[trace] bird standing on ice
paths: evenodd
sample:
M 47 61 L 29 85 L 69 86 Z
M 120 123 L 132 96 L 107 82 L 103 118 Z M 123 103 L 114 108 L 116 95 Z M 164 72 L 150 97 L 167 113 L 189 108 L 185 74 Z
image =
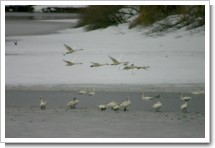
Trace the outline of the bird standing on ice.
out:
M 187 112 L 188 102 L 184 102 L 180 107 L 180 108 L 182 111 L 182 112 L 186 113 Z
M 192 97 L 188 96 L 183 96 L 183 94 L 181 94 L 180 99 L 184 101 L 185 102 L 186 102 L 192 99 Z
M 204 94 L 204 91 L 202 90 L 198 90 L 200 91 L 194 91 L 190 93 L 194 95 L 199 95 Z
M 152 100 L 154 97 L 145 96 L 144 93 L 144 91 L 142 91 L 142 100 L 147 100 L 145 101 Z
M 111 108 L 115 111 L 118 111 L 120 107 L 117 103 L 116 105 L 115 105 Z
M 79 103 L 79 100 L 77 98 L 73 98 L 73 100 L 67 103 L 67 106 L 71 108 L 71 109 L 75 109 L 77 104 Z
M 119 106 L 121 109 L 122 107 L 124 111 L 126 111 L 128 106 L 131 104 L 130 98 L 128 97 L 126 101 L 122 102 Z
M 111 107 L 109 108 L 113 109 L 113 107 L 117 105 L 117 102 L 113 101 L 109 102 L 106 106 L 107 107 Z
M 160 107 L 161 109 L 162 104 L 158 99 L 157 102 L 155 104 L 154 103 L 152 107 L 155 109 L 155 112 L 159 112 Z
M 86 89 L 83 89 L 79 91 L 78 94 L 82 95 L 87 94 L 87 93 Z
M 41 97 L 40 98 L 40 106 L 41 110 L 45 110 L 46 109 L 47 101 L 45 100 Z
M 100 105 L 99 104 L 98 109 L 102 111 L 106 110 L 106 105 L 102 105 L 104 104 Z
M 91 91 L 87 94 L 90 96 L 94 96 L 95 94 L 95 88 L 93 88 L 92 91 Z

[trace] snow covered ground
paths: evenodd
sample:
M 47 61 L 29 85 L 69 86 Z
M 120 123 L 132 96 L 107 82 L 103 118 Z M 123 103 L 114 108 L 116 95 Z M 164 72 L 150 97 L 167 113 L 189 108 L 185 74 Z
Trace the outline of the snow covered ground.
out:
M 45 35 L 17 36 L 6 36 L 6 87 L 10 88 L 19 86 L 20 87 L 44 86 L 69 86 L 77 84 L 100 85 L 151 85 L 181 85 L 204 86 L 205 81 L 205 37 L 203 28 L 187 31 L 183 28 L 179 30 L 160 35 L 147 35 L 148 29 L 128 29 L 128 23 L 117 26 L 109 27 L 106 29 L 101 29 L 93 31 L 85 32 L 83 28 L 68 29 L 60 30 L 56 33 Z M 111 59 L 107 56 L 111 56 L 117 59 L 121 56 L 121 61 L 127 61 L 138 66 L 150 66 L 149 70 L 122 70 L 122 66 L 114 66 L 90 67 L 91 62 L 106 63 L 111 63 Z M 85 49 L 72 54 L 64 55 L 67 51 L 63 44 L 66 44 L 76 49 Z M 71 60 L 75 62 L 82 62 L 82 65 L 66 66 L 63 60 Z M 14 40 L 18 40 L 18 45 L 14 46 Z

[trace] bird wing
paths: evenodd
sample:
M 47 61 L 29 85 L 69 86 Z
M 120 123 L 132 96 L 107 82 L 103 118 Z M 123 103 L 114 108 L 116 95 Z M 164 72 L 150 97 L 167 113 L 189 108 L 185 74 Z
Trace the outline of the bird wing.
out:
M 147 66 L 143 66 L 142 69 L 149 70 L 147 69 L 151 67 Z
M 91 62 L 93 65 L 99 65 L 99 63 Z
M 128 105 L 127 101 L 125 101 L 121 103 L 120 106 L 120 107 L 127 106 Z
M 73 64 L 73 63 L 69 61 L 64 60 L 62 60 L 68 64 Z
M 126 70 L 133 69 L 131 66 L 126 66 L 122 69 Z
M 65 44 L 64 43 L 65 48 L 69 51 L 74 51 L 74 49 L 73 49 L 69 46 Z
M 114 58 L 110 56 L 109 57 L 114 63 L 118 63 L 118 61 Z
M 74 105 L 74 101 L 71 101 L 67 103 L 67 106 L 71 106 Z

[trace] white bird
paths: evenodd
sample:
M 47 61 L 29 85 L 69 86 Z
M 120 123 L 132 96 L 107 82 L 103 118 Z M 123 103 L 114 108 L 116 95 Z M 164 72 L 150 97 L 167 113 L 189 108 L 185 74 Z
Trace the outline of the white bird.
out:
M 161 109 L 162 104 L 158 99 L 157 102 L 155 104 L 154 103 L 152 107 L 155 109 L 155 112 L 159 112 L 160 107 Z
M 91 90 L 88 94 L 90 96 L 94 96 L 95 94 L 95 88 L 92 88 L 92 92 Z
M 118 111 L 120 107 L 117 103 L 116 105 L 111 108 L 115 111 Z
M 77 98 L 73 98 L 73 100 L 67 103 L 67 106 L 71 108 L 71 109 L 75 109 L 77 104 L 79 103 L 79 100 Z
M 83 50 L 84 49 L 80 49 L 76 50 L 65 44 L 64 43 L 65 48 L 69 51 L 65 53 L 68 54 L 74 53 L 74 52 Z
M 198 90 L 200 91 L 194 91 L 190 93 L 194 95 L 199 95 L 204 94 L 204 91 L 202 90 Z
M 192 97 L 188 96 L 183 96 L 181 93 L 180 99 L 186 102 L 192 99 Z
M 118 106 L 121 108 L 123 108 L 124 111 L 126 111 L 128 106 L 131 104 L 130 98 L 127 98 L 127 100 L 123 102 Z
M 185 114 L 187 112 L 188 102 L 184 102 L 180 107 L 180 108 Z
M 145 97 L 144 92 L 142 92 L 142 100 L 147 100 L 145 101 L 152 100 L 154 98 L 152 97 L 146 96 Z
M 113 63 L 110 65 L 117 65 L 122 64 L 126 65 L 130 62 L 121 62 L 118 60 L 117 60 L 114 58 L 110 56 L 109 57 L 112 61 Z
M 148 70 L 149 67 L 150 69 L 150 66 L 136 66 L 133 64 L 129 65 L 127 65 L 122 69 L 124 70 L 137 69 L 137 70 L 141 69 Z
M 62 60 L 66 63 L 66 66 L 71 66 L 80 64 L 84 64 L 82 63 L 75 63 L 71 61 Z
M 92 62 L 91 61 L 92 65 L 89 67 L 98 67 L 102 66 L 109 65 L 108 63 L 103 64 Z
M 99 105 L 98 108 L 99 109 L 103 111 L 104 110 L 106 110 L 106 105 Z
M 155 97 L 146 96 L 144 95 L 144 91 L 142 91 L 142 100 L 145 101 L 143 100 L 147 101 L 152 100 L 156 98 L 160 98 L 160 95 L 154 96 Z
M 78 94 L 82 95 L 87 94 L 87 93 L 86 89 L 83 89 L 79 91 Z
M 40 106 L 41 110 L 45 110 L 46 109 L 47 101 L 43 99 L 40 97 Z
M 109 102 L 106 106 L 106 107 L 110 107 L 112 110 L 114 106 L 118 105 L 117 102 L 113 101 Z

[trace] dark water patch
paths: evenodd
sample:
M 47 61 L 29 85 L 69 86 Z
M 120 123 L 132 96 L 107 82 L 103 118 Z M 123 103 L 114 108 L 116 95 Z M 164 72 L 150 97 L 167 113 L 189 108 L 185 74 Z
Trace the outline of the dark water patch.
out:
M 7 20 L 5 26 L 5 35 L 8 36 L 14 36 L 31 35 L 44 35 L 54 33 L 58 30 L 64 29 L 71 28 L 74 26 L 74 23 L 68 22 L 48 22 L 44 21 L 30 20 Z
M 7 12 L 6 14 L 5 12 L 5 17 L 6 21 L 9 20 L 43 20 L 60 19 L 73 19 L 80 18 L 81 16 L 80 14 L 76 13 L 34 13 L 18 12 L 20 13 L 14 12 Z

